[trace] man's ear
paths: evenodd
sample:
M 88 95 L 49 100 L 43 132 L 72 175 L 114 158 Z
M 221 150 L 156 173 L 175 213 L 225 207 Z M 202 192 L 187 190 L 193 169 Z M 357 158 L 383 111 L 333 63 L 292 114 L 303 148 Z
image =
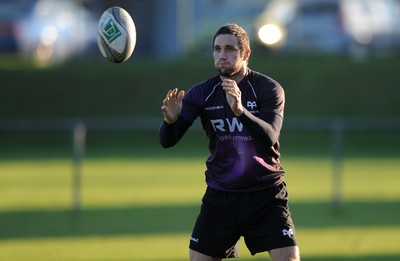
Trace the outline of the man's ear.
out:
M 243 60 L 247 60 L 245 61 L 249 60 L 250 54 L 251 54 L 251 50 L 250 49 L 248 50 L 245 52 L 244 51 Z

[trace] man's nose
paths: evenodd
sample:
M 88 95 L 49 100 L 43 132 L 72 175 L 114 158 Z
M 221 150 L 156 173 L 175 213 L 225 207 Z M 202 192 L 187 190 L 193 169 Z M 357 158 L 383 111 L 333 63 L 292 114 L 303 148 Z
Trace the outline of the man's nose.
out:
M 222 49 L 220 53 L 220 58 L 222 59 L 226 59 L 227 58 L 226 51 Z

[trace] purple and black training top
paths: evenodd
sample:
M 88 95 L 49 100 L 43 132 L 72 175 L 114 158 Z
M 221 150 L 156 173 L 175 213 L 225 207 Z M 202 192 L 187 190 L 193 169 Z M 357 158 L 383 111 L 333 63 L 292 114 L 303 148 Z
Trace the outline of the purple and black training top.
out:
M 227 191 L 256 191 L 280 184 L 283 180 L 284 170 L 280 165 L 279 138 L 283 120 L 285 98 L 283 89 L 280 84 L 269 77 L 249 69 L 248 73 L 238 85 L 241 91 L 243 105 L 247 110 L 239 117 L 235 116 L 227 102 L 225 92 L 221 86 L 222 81 L 219 75 L 213 77 L 190 88 L 185 95 L 183 100 L 182 111 L 176 122 L 172 124 L 163 123 L 160 129 L 160 144 L 166 148 L 174 146 L 189 128 L 197 117 L 200 117 L 202 125 L 208 137 L 210 155 L 206 162 L 207 168 L 205 172 L 207 185 L 215 189 Z

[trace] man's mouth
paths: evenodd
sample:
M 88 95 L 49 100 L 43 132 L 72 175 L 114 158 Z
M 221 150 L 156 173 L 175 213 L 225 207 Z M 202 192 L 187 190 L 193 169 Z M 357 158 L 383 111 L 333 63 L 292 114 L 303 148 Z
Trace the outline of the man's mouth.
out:
M 221 66 L 227 66 L 230 64 L 226 62 L 218 62 L 218 65 Z

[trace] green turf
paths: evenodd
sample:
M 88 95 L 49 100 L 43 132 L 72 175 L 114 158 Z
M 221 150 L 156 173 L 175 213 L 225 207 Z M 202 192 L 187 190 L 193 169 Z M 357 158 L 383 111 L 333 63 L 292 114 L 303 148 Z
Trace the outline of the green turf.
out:
M 141 158 L 123 159 L 87 159 L 82 166 L 82 208 L 80 214 L 71 210 L 71 162 L 67 160 L 0 160 L 0 219 L 0 260 L 187 260 L 187 240 L 199 207 L 200 198 L 204 190 L 203 158 L 174 156 L 166 158 L 148 159 Z M 398 159 L 353 158 L 344 160 L 343 205 L 336 209 L 331 203 L 331 160 L 322 158 L 311 158 L 289 157 L 285 161 L 293 215 L 297 226 L 299 242 L 302 250 L 303 260 L 338 260 L 342 261 L 361 260 L 397 260 L 400 256 L 397 236 L 400 231 L 400 193 L 398 186 L 400 179 L 396 171 L 400 166 Z M 243 245 L 241 260 L 265 260 L 266 255 L 258 255 L 252 259 Z M 375 168 L 379 164 L 379 176 L 377 177 Z

